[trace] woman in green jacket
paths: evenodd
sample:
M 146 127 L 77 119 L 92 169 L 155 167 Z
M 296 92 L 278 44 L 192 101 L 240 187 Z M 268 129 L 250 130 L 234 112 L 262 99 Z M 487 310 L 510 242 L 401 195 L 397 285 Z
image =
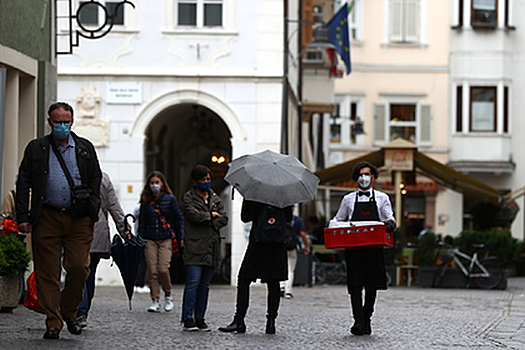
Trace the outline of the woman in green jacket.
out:
M 182 210 L 185 220 L 185 231 L 183 258 L 186 269 L 186 284 L 183 299 L 183 310 L 182 314 L 183 330 L 188 331 L 208 331 L 211 329 L 205 324 L 204 317 L 208 301 L 209 287 L 215 265 L 219 267 L 220 257 L 220 237 L 219 230 L 228 224 L 228 217 L 225 211 L 224 206 L 219 196 L 210 188 L 212 174 L 209 168 L 202 165 L 198 165 L 192 170 L 191 177 L 194 184 L 182 197 Z

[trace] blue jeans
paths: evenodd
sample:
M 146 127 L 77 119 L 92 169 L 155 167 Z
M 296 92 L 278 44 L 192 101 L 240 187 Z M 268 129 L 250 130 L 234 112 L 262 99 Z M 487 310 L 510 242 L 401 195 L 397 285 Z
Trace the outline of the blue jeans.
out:
M 95 276 L 98 265 L 101 259 L 104 254 L 98 253 L 90 253 L 90 273 L 86 281 L 84 291 L 84 296 L 82 301 L 79 306 L 77 314 L 77 318 L 81 316 L 85 316 L 87 318 L 91 304 L 91 302 L 94 296 L 95 284 Z
M 182 322 L 188 318 L 203 319 L 205 314 L 208 301 L 209 289 L 210 282 L 213 276 L 213 266 L 190 265 L 186 267 L 186 284 L 183 299 L 183 305 Z

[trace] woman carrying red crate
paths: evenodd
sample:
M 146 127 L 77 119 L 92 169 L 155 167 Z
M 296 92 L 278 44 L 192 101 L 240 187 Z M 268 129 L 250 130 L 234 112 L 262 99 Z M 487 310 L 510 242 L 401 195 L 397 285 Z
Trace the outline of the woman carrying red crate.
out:
M 383 247 L 378 248 L 358 248 L 346 250 L 347 274 L 347 288 L 350 295 L 354 321 L 350 331 L 355 335 L 371 335 L 371 319 L 378 290 L 387 290 Z M 346 195 L 341 202 L 340 207 L 334 219 L 338 221 L 383 221 L 387 226 L 387 231 L 392 232 L 396 226 L 391 203 L 388 194 L 372 189 L 378 174 L 377 169 L 371 164 L 367 162 L 361 162 L 353 168 L 352 179 L 358 183 L 359 190 Z M 364 304 L 362 295 L 363 287 L 365 291 Z

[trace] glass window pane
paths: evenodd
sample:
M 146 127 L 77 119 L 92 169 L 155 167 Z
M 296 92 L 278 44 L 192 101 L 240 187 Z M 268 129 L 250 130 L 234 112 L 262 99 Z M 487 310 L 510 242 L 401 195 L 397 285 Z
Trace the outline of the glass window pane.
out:
M 79 15 L 79 20 L 81 24 L 86 25 L 98 25 L 98 10 L 99 6 L 94 3 L 88 3 L 88 4 L 82 7 L 80 12 Z M 81 5 L 85 3 L 86 2 L 80 2 Z
M 496 89 L 492 87 L 471 87 L 471 131 L 495 131 L 495 117 Z
M 205 4 L 204 7 L 204 26 L 222 26 L 222 4 Z
M 496 10 L 496 0 L 473 0 L 473 8 L 477 10 L 492 10 L 492 11 Z
M 411 126 L 391 126 L 390 129 L 390 140 L 392 141 L 398 139 L 404 139 L 409 141 L 416 142 L 416 136 L 415 134 L 416 128 Z
M 196 26 L 196 12 L 197 6 L 196 4 L 184 3 L 179 3 L 178 6 L 178 25 L 183 25 Z
M 390 122 L 405 121 L 416 121 L 416 104 L 391 104 L 390 109 L 391 109 L 390 116 Z
M 117 7 L 118 3 L 116 2 L 106 2 L 106 7 L 108 12 L 108 16 L 115 16 L 114 24 L 117 25 L 124 25 L 124 9 L 125 5 L 123 3 L 121 6 Z

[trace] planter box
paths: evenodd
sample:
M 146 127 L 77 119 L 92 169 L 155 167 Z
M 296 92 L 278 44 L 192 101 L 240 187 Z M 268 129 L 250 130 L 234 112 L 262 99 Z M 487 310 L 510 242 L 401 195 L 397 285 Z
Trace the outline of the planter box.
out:
M 441 281 L 439 288 L 466 288 L 468 280 L 460 270 L 456 268 L 449 268 L 446 272 Z M 417 279 L 416 284 L 421 287 L 432 287 L 434 276 L 438 268 L 436 267 L 419 267 L 418 271 L 418 275 Z M 503 269 L 504 273 L 504 277 L 499 285 L 494 289 L 499 289 L 503 290 L 507 288 L 508 271 Z M 469 288 L 474 289 L 479 289 L 475 281 L 471 281 Z
M 4 276 L 0 276 L 0 312 L 10 312 L 17 307 L 18 303 L 19 296 L 20 276 L 10 277 Z

